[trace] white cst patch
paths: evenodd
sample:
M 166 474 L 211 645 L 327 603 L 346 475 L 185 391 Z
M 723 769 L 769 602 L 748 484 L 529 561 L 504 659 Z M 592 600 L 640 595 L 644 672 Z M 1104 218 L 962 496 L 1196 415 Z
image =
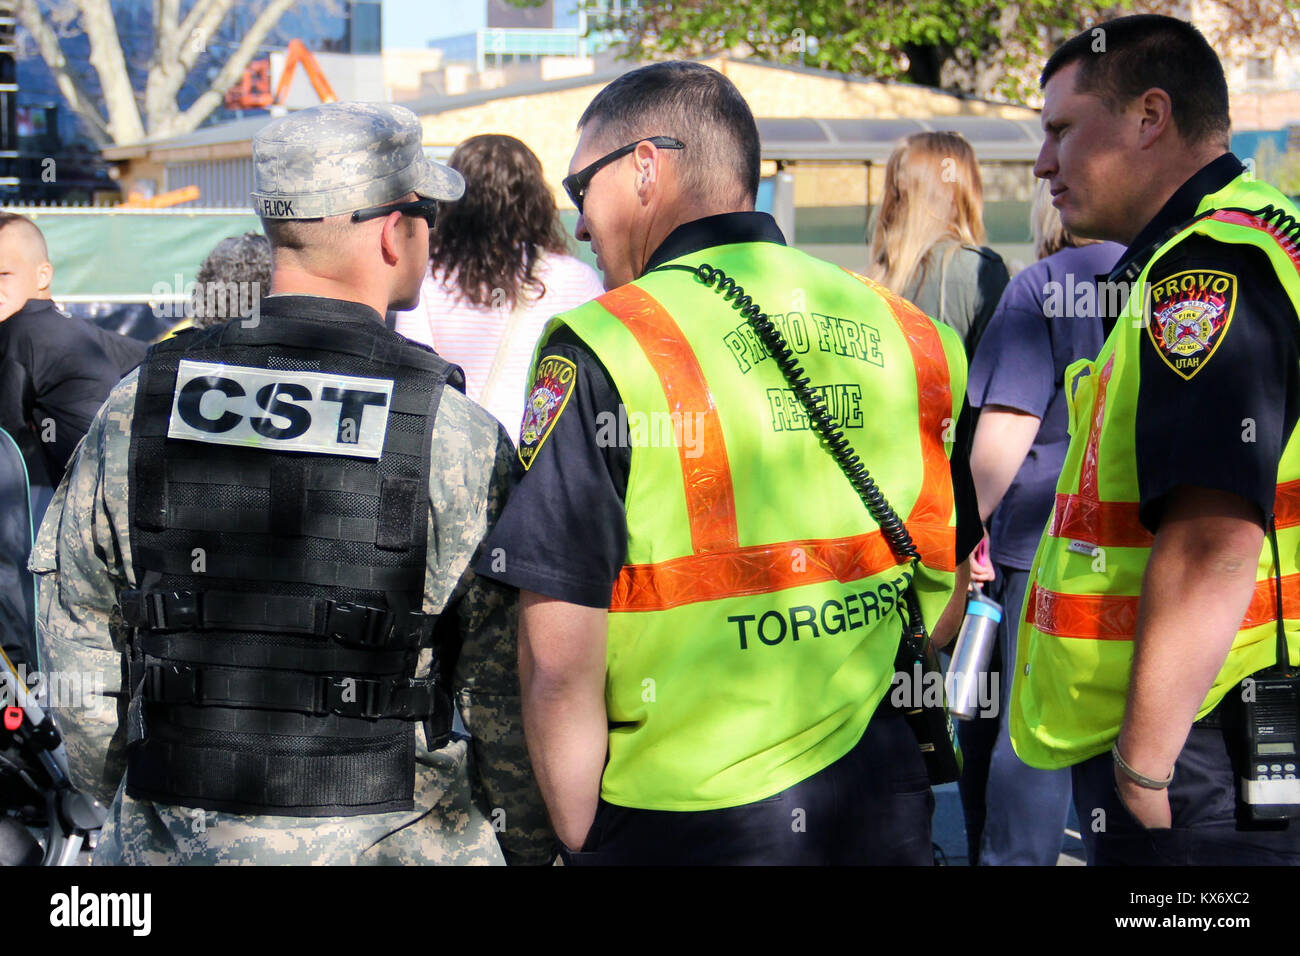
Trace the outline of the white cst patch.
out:
M 392 397 L 394 381 L 303 371 L 286 371 L 182 360 L 179 365 L 167 437 L 280 451 L 307 452 L 377 459 L 381 456 Z

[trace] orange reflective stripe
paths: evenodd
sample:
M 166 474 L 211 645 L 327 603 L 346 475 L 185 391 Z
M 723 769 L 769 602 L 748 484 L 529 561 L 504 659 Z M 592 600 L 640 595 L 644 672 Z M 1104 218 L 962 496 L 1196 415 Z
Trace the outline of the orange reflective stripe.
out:
M 1136 547 L 1151 548 L 1155 538 L 1139 521 L 1139 503 L 1096 501 L 1080 495 L 1057 493 L 1049 532 L 1050 536 L 1084 541 L 1103 547 Z M 1300 526 L 1300 480 L 1279 484 L 1276 489 L 1274 507 L 1276 526 L 1280 529 Z
M 744 595 L 770 593 L 791 588 L 834 580 L 846 583 L 901 567 L 879 531 L 846 538 L 798 541 L 739 548 L 734 551 L 681 557 L 656 564 L 628 565 L 622 569 L 613 589 L 610 611 L 620 612 L 663 610 L 688 604 Z M 936 553 L 946 548 L 950 556 L 954 550 L 951 528 L 920 525 L 909 528 L 920 551 Z
M 1139 521 L 1139 504 L 1134 502 L 1103 502 L 1081 496 L 1058 493 L 1055 497 L 1055 506 L 1049 531 L 1049 536 L 1080 540 L 1103 547 L 1151 547 L 1154 538 Z
M 1294 480 L 1277 485 L 1275 496 L 1274 508 L 1276 527 L 1280 529 L 1300 525 L 1300 480 Z
M 1049 590 L 1033 583 L 1026 604 L 1024 621 L 1041 632 L 1058 637 L 1104 640 L 1132 640 L 1136 630 L 1138 598 L 1125 596 L 1095 595 L 1071 595 Z
M 1133 640 L 1136 632 L 1139 598 L 1135 596 L 1095 595 L 1075 595 L 1052 591 L 1035 584 L 1031 588 L 1026 604 L 1024 621 L 1043 633 L 1058 637 L 1097 640 Z M 1239 629 L 1249 628 L 1274 621 L 1276 604 L 1274 579 L 1270 578 L 1256 583 L 1252 598 Z M 1283 576 L 1283 615 L 1288 620 L 1300 619 L 1300 574 Z
M 720 420 L 698 360 L 674 320 L 654 298 L 631 284 L 605 294 L 597 300 L 633 334 L 659 378 L 671 411 L 705 411 L 701 458 L 687 458 L 683 447 L 680 451 L 694 553 L 654 564 L 624 565 L 613 587 L 611 612 L 652 611 L 740 595 L 770 593 L 807 584 L 857 580 L 900 566 L 879 531 L 846 538 L 797 541 L 739 548 L 733 486 Z M 906 338 L 916 368 L 924 469 L 922 489 L 905 523 L 927 567 L 949 572 L 955 571 L 955 529 L 948 524 L 954 502 L 948 463 L 942 441 L 943 426 L 951 411 L 951 394 L 943 345 L 932 322 L 909 303 L 865 278 L 850 272 L 884 296 Z
M 1239 210 L 1219 210 L 1207 218 L 1211 220 L 1252 228 L 1265 232 L 1274 239 L 1300 272 L 1300 247 L 1292 237 L 1279 231 L 1271 222 L 1267 222 L 1259 217 Z
M 698 457 L 689 457 L 684 443 L 679 443 L 678 450 L 681 463 L 693 547 L 696 554 L 735 549 L 739 545 L 733 484 L 720 418 L 699 362 L 674 319 L 653 297 L 634 285 L 624 285 L 598 298 L 601 305 L 624 324 L 637 341 L 661 382 L 670 413 L 683 416 L 702 413 L 699 428 Z
M 942 438 L 946 422 L 951 422 L 953 406 L 947 360 L 936 324 L 912 303 L 871 279 L 846 269 L 848 273 L 882 297 L 907 341 L 917 376 L 919 427 L 923 459 L 922 489 L 906 521 L 909 531 L 913 522 L 948 526 L 953 511 L 953 494 L 949 461 Z M 922 549 L 926 564 L 934 567 L 951 568 L 955 555 L 955 530 L 944 554 L 928 554 Z
M 1082 462 L 1078 494 L 1057 493 L 1048 536 L 1084 541 L 1100 547 L 1150 547 L 1154 539 L 1138 519 L 1139 503 L 1101 501 L 1098 488 L 1099 445 L 1108 391 L 1114 360 L 1113 354 L 1100 372 L 1087 443 Z
M 1155 538 L 1138 521 L 1138 502 L 1100 502 L 1097 485 L 1098 445 L 1113 357 L 1102 371 L 1082 467 L 1078 494 L 1057 494 L 1049 536 L 1082 540 L 1101 546 L 1151 548 Z M 1140 598 L 1121 595 L 1080 595 L 1057 592 L 1033 584 L 1026 601 L 1024 622 L 1045 634 L 1066 638 L 1100 640 L 1134 640 Z M 1237 210 L 1220 210 L 1206 218 L 1262 231 L 1272 237 L 1300 272 L 1300 249 L 1295 240 L 1259 217 Z M 1257 582 L 1240 630 L 1274 622 L 1276 614 L 1275 578 Z M 1300 527 L 1300 479 L 1277 484 L 1274 507 L 1277 528 Z M 1282 577 L 1284 619 L 1300 619 L 1300 573 Z
M 1097 471 L 1100 432 L 1113 362 L 1113 356 L 1101 371 L 1097 397 L 1082 466 L 1078 494 L 1057 493 L 1048 536 L 1083 541 L 1101 547 L 1151 547 L 1155 539 L 1139 520 L 1139 502 L 1099 501 Z M 1300 526 L 1300 479 L 1277 485 L 1274 506 L 1276 526 L 1282 528 Z

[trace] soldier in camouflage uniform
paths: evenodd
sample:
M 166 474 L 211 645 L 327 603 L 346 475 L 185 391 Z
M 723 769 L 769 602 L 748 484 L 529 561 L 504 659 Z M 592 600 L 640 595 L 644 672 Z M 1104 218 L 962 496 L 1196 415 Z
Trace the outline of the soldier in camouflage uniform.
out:
M 29 566 L 38 575 L 41 652 L 46 671 L 103 676 L 104 695 L 83 694 L 81 705 L 55 708 L 75 783 L 111 806 L 94 862 L 120 864 L 296 863 L 347 864 L 452 863 L 550 863 L 556 848 L 525 749 L 518 695 L 515 591 L 474 574 L 470 566 L 501 511 L 513 480 L 513 446 L 494 418 L 450 385 L 442 390 L 432 430 L 422 612 L 450 621 L 460 645 L 450 692 L 470 737 L 455 733 L 441 749 L 429 751 L 423 724 L 415 724 L 414 807 L 407 810 L 332 816 L 238 813 L 139 799 L 127 793 L 130 687 L 123 682 L 125 644 L 121 592 L 141 585 L 132 554 L 131 497 L 142 493 L 131 483 L 132 430 L 141 375 L 133 372 L 112 392 L 77 451 L 40 530 Z M 414 218 L 430 213 L 410 199 L 458 199 L 464 186 L 458 173 L 423 158 L 419 120 L 401 107 L 373 104 L 335 104 L 306 110 L 272 124 L 255 140 L 256 208 L 263 216 L 330 217 L 405 200 Z M 315 299 L 276 249 L 275 294 L 264 302 L 261 322 L 274 322 L 276 296 L 292 292 L 293 307 L 309 314 L 313 305 L 359 309 L 378 323 L 385 307 L 410 308 L 412 276 L 417 293 L 427 251 L 427 227 L 398 215 L 383 227 L 397 236 L 385 278 L 388 302 L 359 280 L 348 288 L 355 260 L 339 268 L 333 299 Z M 414 676 L 427 677 L 432 653 L 422 650 Z M 356 230 L 356 217 L 322 222 Z M 283 228 L 268 222 L 273 243 Z M 373 313 L 356 303 L 368 297 Z

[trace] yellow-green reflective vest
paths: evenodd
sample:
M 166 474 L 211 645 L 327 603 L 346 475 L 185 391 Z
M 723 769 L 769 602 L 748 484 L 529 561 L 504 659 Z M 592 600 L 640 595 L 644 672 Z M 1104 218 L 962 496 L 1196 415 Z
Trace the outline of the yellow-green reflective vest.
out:
M 687 271 L 658 270 L 553 320 L 540 340 L 567 325 L 592 348 L 614 380 L 626 412 L 598 424 L 598 441 L 632 447 L 626 498 L 628 551 L 611 599 L 607 648 L 606 704 L 611 728 L 601 796 L 615 805 L 666 810 L 702 810 L 740 805 L 776 794 L 831 764 L 854 747 L 890 685 L 902 629 L 896 599 L 912 573 L 895 559 L 868 512 L 819 440 L 771 357 L 737 309 Z M 954 589 L 955 515 L 947 456 L 967 374 L 962 344 L 955 334 L 874 283 L 780 244 L 760 242 L 721 246 L 674 260 L 691 268 L 702 262 L 721 268 L 767 311 L 913 537 L 924 560 L 918 590 L 927 621 L 933 623 Z
M 1125 711 L 1141 587 L 1153 538 L 1140 522 L 1135 436 L 1141 336 L 1166 332 L 1163 327 L 1147 330 L 1144 311 L 1150 272 L 1188 237 L 1201 234 L 1222 242 L 1254 245 L 1266 253 L 1292 303 L 1300 306 L 1300 251 L 1270 222 L 1244 212 L 1271 205 L 1299 217 L 1296 207 L 1271 186 L 1247 181 L 1244 174 L 1200 202 L 1196 213 L 1206 216 L 1161 245 L 1138 277 L 1121 315 L 1095 361 L 1078 361 L 1066 371 L 1071 441 L 1057 489 L 1052 516 L 1037 549 L 1020 626 L 1009 730 L 1016 753 L 1030 766 L 1060 769 L 1107 751 L 1117 737 Z M 1276 661 L 1275 584 L 1271 548 L 1266 539 L 1258 561 L 1256 592 L 1223 665 L 1197 714 L 1204 717 L 1240 680 Z M 1300 442 L 1292 433 L 1279 462 L 1275 508 L 1283 583 L 1284 617 L 1291 664 L 1297 663 L 1300 596 L 1297 555 L 1300 550 Z M 1179 283 L 1201 283 L 1201 297 L 1226 296 L 1228 275 L 1200 270 L 1203 275 L 1179 277 Z M 1174 361 L 1196 361 L 1195 349 L 1188 348 L 1189 356 Z

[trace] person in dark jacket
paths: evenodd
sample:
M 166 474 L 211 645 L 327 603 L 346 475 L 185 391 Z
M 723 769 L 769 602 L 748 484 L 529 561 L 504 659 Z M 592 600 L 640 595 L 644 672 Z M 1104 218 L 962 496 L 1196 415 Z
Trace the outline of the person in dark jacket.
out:
M 32 487 L 34 522 L 38 522 L 70 456 L 112 387 L 143 358 L 147 346 L 61 313 L 50 299 L 53 270 L 42 233 L 27 217 L 0 212 L 0 427 L 8 431 L 22 449 Z

